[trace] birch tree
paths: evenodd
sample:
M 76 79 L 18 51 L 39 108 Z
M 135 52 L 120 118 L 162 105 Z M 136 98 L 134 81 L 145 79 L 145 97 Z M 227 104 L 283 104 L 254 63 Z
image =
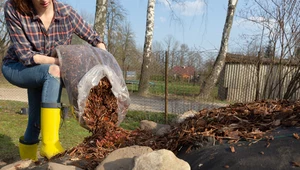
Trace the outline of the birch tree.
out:
M 104 38 L 105 28 L 106 19 L 107 9 L 107 0 L 97 0 L 96 3 L 95 19 L 94 24 L 94 28 L 96 31 L 101 37 L 102 38 Z
M 228 47 L 228 43 L 232 26 L 234 16 L 236 7 L 238 2 L 238 0 L 228 0 L 228 3 L 227 14 L 222 36 L 221 43 L 217 58 L 216 59 L 214 64 L 213 69 L 203 83 L 200 89 L 199 97 L 206 99 L 209 98 L 210 95 L 214 87 L 225 64 L 226 52 L 227 54 Z
M 0 0 L 0 55 L 2 59 L 2 55 L 3 57 L 8 47 L 10 42 L 9 40 L 9 36 L 7 30 L 6 32 L 6 28 L 4 18 L 4 13 L 3 8 L 4 10 L 4 5 L 5 1 L 4 0 Z M 3 60 L 0 60 L 0 65 L 2 61 Z
M 143 53 L 143 59 L 141 71 L 141 75 L 140 80 L 138 93 L 141 95 L 145 95 L 148 93 L 149 85 L 150 74 L 149 69 L 150 71 L 151 57 L 151 50 L 153 37 L 154 27 L 154 22 L 155 8 L 155 4 L 156 0 L 148 0 L 147 13 L 146 30 L 145 35 L 145 39 Z

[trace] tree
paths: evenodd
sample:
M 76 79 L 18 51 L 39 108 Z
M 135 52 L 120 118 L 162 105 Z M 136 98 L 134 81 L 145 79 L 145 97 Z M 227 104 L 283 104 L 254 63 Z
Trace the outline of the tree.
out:
M 270 40 L 266 48 L 265 49 L 265 53 L 264 57 L 267 58 L 274 58 L 275 53 L 274 55 L 274 49 L 272 41 Z
M 104 33 L 104 30 L 106 31 L 104 36 L 102 36 L 106 38 L 106 47 L 109 52 L 114 56 L 120 65 L 120 66 L 123 71 L 124 78 L 126 78 L 126 74 L 127 70 L 131 69 L 136 70 L 137 65 L 141 65 L 140 64 L 138 59 L 140 55 L 136 48 L 134 37 L 135 37 L 134 33 L 132 30 L 131 25 L 126 19 L 126 11 L 120 3 L 119 0 L 103 0 L 100 2 L 97 1 L 97 6 L 102 4 L 102 8 L 98 7 L 98 9 L 102 10 L 102 14 L 95 14 L 95 29 L 99 28 L 100 32 Z M 102 21 L 98 21 L 99 25 L 97 26 L 97 20 L 101 20 Z M 104 29 L 103 25 L 105 22 L 105 29 Z M 102 9 L 105 7 L 107 9 Z M 96 19 L 98 15 L 98 19 Z M 102 20 L 106 19 L 105 21 Z M 100 11 L 95 11 L 98 12 Z
M 188 45 L 185 44 L 181 44 L 180 49 L 180 54 L 179 65 L 181 66 L 185 66 L 187 58 L 187 54 L 189 50 Z
M 117 45 L 118 37 L 118 32 L 122 26 L 123 22 L 124 23 L 126 12 L 122 5 L 120 4 L 118 0 L 108 0 L 107 10 L 106 25 L 106 31 L 107 29 L 106 38 L 107 42 L 106 45 L 107 50 L 114 56 L 116 56 L 117 51 L 118 47 Z
M 232 25 L 236 7 L 238 2 L 238 0 L 228 0 L 228 3 L 227 14 L 222 37 L 221 44 L 218 55 L 214 64 L 212 72 L 209 75 L 203 83 L 200 89 L 200 92 L 199 97 L 201 97 L 205 99 L 209 98 L 210 95 L 214 87 L 217 82 L 219 76 L 225 64 L 226 55 L 228 46 L 228 42 Z
M 119 56 L 121 56 L 121 67 L 123 71 L 124 75 L 124 78 L 126 78 L 127 67 L 128 69 L 129 67 L 129 65 L 126 65 L 126 59 L 130 57 L 130 53 L 133 52 L 134 54 L 135 50 L 135 47 L 134 34 L 131 27 L 129 22 L 125 22 L 125 24 L 121 27 L 119 32 L 118 33 L 120 37 L 118 39 L 120 40 L 119 45 L 120 49 L 118 53 L 120 53 Z
M 4 0 L 0 0 L 0 57 L 4 56 L 5 53 L 8 47 L 10 42 L 9 39 L 9 35 L 7 31 L 6 32 L 6 27 L 5 25 L 3 9 L 5 1 Z M 0 65 L 2 61 L 1 59 L 0 63 Z
M 148 84 L 150 77 L 149 68 L 150 70 L 151 58 L 151 49 L 153 37 L 154 25 L 155 5 L 156 0 L 148 0 L 147 13 L 146 30 L 145 34 L 145 38 L 143 54 L 143 60 L 142 64 L 141 75 L 140 80 L 138 93 L 141 95 L 144 95 L 148 93 L 149 84 Z
M 249 1 L 248 6 L 244 7 L 248 10 L 243 11 L 243 15 L 246 20 L 251 21 L 255 24 L 259 25 L 261 28 L 265 28 L 268 39 L 268 43 L 266 53 L 267 57 L 270 57 L 270 59 L 279 61 L 276 65 L 270 62 L 270 70 L 264 79 L 264 88 L 262 92 L 260 92 L 262 98 L 270 98 L 272 95 L 274 98 L 283 99 L 281 98 L 287 99 L 291 98 L 300 87 L 299 85 L 300 69 L 299 67 L 291 70 L 287 72 L 285 67 L 283 61 L 287 62 L 299 60 L 297 53 L 297 49 L 299 46 L 300 22 L 300 12 L 299 14 L 300 0 L 274 0 L 270 1 L 260 0 L 255 0 L 253 1 Z M 291 72 L 294 72 L 293 76 L 287 75 Z M 284 83 L 289 82 L 288 86 Z M 275 80 L 277 81 L 272 81 L 273 78 Z M 288 67 L 291 69 L 292 67 Z M 274 78 L 274 74 L 276 77 Z
M 107 9 L 107 0 L 96 0 L 96 8 L 95 15 L 94 28 L 96 31 L 101 37 L 102 38 L 104 38 L 105 28 L 106 19 Z
M 177 65 L 175 56 L 175 52 L 178 50 L 179 46 L 179 42 L 176 40 L 175 39 L 173 36 L 169 35 L 164 39 L 164 40 L 167 50 L 167 51 L 169 55 L 169 59 L 170 67 L 172 68 L 176 65 Z

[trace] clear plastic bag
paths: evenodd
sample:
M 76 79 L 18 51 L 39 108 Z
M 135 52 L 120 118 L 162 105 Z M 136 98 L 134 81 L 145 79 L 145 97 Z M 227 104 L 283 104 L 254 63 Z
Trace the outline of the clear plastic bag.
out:
M 79 122 L 81 126 L 85 127 L 85 123 L 82 117 L 84 112 L 85 105 L 91 88 L 97 85 L 103 77 L 107 77 L 112 86 L 112 92 L 116 98 L 118 107 L 117 111 L 118 115 L 118 125 L 122 122 L 125 117 L 128 108 L 130 104 L 130 100 L 128 90 L 125 82 L 123 76 L 122 72 L 119 65 L 115 59 L 113 55 L 106 51 L 99 48 L 86 45 L 61 45 L 56 48 L 54 53 L 58 56 L 60 64 L 61 74 L 69 99 L 71 107 L 72 112 L 76 118 Z

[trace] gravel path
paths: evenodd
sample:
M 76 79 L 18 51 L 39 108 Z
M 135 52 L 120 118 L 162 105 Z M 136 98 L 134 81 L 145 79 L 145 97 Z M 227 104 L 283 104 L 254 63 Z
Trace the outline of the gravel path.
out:
M 27 91 L 26 89 L 18 88 L 0 88 L 0 100 L 12 100 L 24 102 L 27 102 Z
M 203 102 L 191 101 L 180 99 L 172 100 L 171 98 L 168 102 L 168 113 L 169 113 L 181 114 L 187 111 L 192 110 L 198 111 L 203 109 L 206 108 L 214 108 L 226 106 L 225 104 L 213 103 Z M 153 97 L 149 98 L 139 96 L 135 95 L 130 95 L 131 103 L 129 109 L 130 110 L 136 110 L 154 112 L 164 112 L 165 110 L 165 103 L 164 98 Z M 27 102 L 27 91 L 26 89 L 18 88 L 0 88 L 0 100 L 13 100 L 18 101 Z

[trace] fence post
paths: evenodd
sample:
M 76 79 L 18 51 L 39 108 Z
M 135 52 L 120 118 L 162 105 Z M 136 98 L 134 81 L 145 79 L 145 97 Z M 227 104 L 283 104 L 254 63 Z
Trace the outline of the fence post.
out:
M 168 53 L 166 50 L 165 55 L 165 122 L 167 125 L 168 121 Z

